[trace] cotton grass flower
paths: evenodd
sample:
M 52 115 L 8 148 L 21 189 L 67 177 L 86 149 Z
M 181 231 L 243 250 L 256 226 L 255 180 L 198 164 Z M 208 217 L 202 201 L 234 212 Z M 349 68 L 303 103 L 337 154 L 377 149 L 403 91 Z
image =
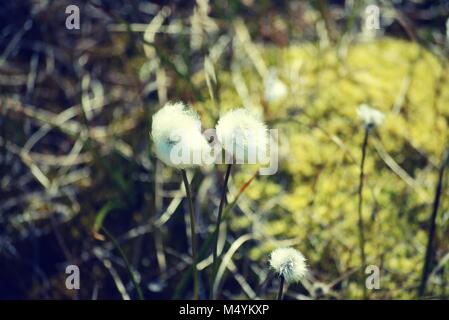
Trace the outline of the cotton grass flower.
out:
M 357 110 L 357 114 L 359 118 L 364 124 L 366 128 L 370 128 L 379 126 L 383 123 L 385 116 L 382 112 L 369 106 L 366 104 L 361 104 Z
M 247 163 L 255 163 L 265 157 L 268 143 L 268 134 L 267 129 L 264 123 L 248 110 L 244 108 L 239 108 L 228 112 L 219 120 L 216 126 L 216 131 L 217 137 L 224 150 L 233 157 L 232 161 L 228 162 L 223 185 L 214 234 L 212 269 L 211 283 L 214 283 L 217 269 L 218 241 L 223 210 L 226 202 L 226 192 L 228 183 L 232 168 L 234 158 L 237 163 L 245 163 L 245 154 L 247 157 Z M 213 299 L 215 294 L 212 289 L 210 293 L 210 298 Z
M 151 134 L 154 141 L 156 154 L 161 161 L 168 165 L 179 169 L 183 169 L 201 165 L 205 154 L 210 152 L 210 148 L 205 138 L 201 132 L 201 123 L 198 114 L 191 108 L 180 102 L 173 103 L 169 102 L 163 108 L 153 115 L 152 128 Z
M 276 249 L 271 253 L 270 260 L 270 265 L 272 269 L 285 278 L 288 283 L 295 283 L 299 281 L 306 275 L 307 269 L 306 260 L 302 254 L 298 250 L 288 247 L 290 248 L 280 248 Z
M 277 76 L 277 74 L 275 70 L 274 69 L 270 69 L 267 74 L 265 78 L 265 97 L 266 101 L 271 102 L 276 102 L 281 100 L 286 97 L 288 92 L 287 87 Z
M 360 279 L 364 278 L 364 270 L 366 269 L 365 238 L 363 212 L 363 199 L 364 177 L 365 176 L 364 169 L 369 138 L 370 132 L 372 128 L 380 126 L 384 120 L 384 113 L 365 104 L 361 104 L 357 111 L 358 116 L 362 121 L 365 127 L 363 142 L 361 146 L 361 153 L 362 153 L 360 165 L 360 170 L 358 194 L 358 223 L 359 243 L 360 257 L 362 262 L 362 266 L 360 274 Z M 363 287 L 363 295 L 364 299 L 368 299 L 368 293 L 365 285 Z
M 271 267 L 275 272 L 279 274 L 281 279 L 277 299 L 281 301 L 283 296 L 284 280 L 288 283 L 295 283 L 299 281 L 306 275 L 307 271 L 306 259 L 304 257 L 299 251 L 289 247 L 287 248 L 279 248 L 274 250 L 271 254 L 269 263 Z
M 244 163 L 246 158 L 249 163 L 254 164 L 261 160 L 265 156 L 269 140 L 268 135 L 267 127 L 260 119 L 247 109 L 243 108 L 238 108 L 228 112 L 222 117 L 221 117 L 216 126 L 217 138 L 225 150 L 236 159 L 237 163 Z
M 202 164 L 203 155 L 210 152 L 210 148 L 205 138 L 201 132 L 201 123 L 198 115 L 194 110 L 180 102 L 174 103 L 169 102 L 153 116 L 152 130 L 151 134 L 154 140 L 156 155 L 165 163 L 170 166 L 180 169 L 189 205 L 192 253 L 194 286 L 193 298 L 198 299 L 199 295 L 199 275 L 197 266 L 198 262 L 196 232 L 192 193 L 185 169 Z

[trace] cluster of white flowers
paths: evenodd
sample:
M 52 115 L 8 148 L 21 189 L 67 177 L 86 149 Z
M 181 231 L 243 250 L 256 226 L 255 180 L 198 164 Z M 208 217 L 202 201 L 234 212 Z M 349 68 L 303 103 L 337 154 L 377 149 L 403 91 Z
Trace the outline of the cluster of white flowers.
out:
M 369 106 L 365 104 L 361 104 L 357 110 L 357 114 L 360 120 L 362 121 L 366 128 L 370 128 L 379 126 L 383 123 L 385 116 L 382 112 Z
M 271 254 L 270 259 L 270 265 L 272 269 L 280 275 L 284 277 L 285 281 L 289 283 L 295 283 L 299 281 L 306 275 L 307 271 L 306 259 L 304 257 L 299 251 L 292 248 L 279 248 L 274 250 Z
M 181 103 L 181 102 L 165 104 L 153 117 L 151 135 L 154 141 L 156 155 L 167 165 L 180 169 L 185 169 L 197 165 L 201 165 L 203 161 L 213 150 L 201 131 L 201 122 L 199 116 L 192 108 Z M 228 112 L 221 117 L 216 126 L 216 134 L 220 146 L 239 163 L 244 163 L 246 154 L 249 164 L 252 160 L 260 160 L 261 154 L 265 155 L 270 141 L 266 124 L 246 108 L 238 108 Z M 289 283 L 299 282 L 305 275 L 307 270 L 304 256 L 298 251 L 292 248 L 280 248 L 273 251 L 270 258 L 270 266 Z M 184 156 L 187 149 L 188 159 Z M 187 191 L 189 182 L 185 182 Z M 193 238 L 195 232 L 191 232 Z
M 204 164 L 206 159 L 211 159 L 212 149 L 201 132 L 201 123 L 198 114 L 190 107 L 179 102 L 177 103 L 168 103 L 154 115 L 151 134 L 155 144 L 156 155 L 166 164 L 176 168 L 183 169 Z M 223 149 L 239 163 L 245 163 L 245 155 L 248 163 L 255 163 L 266 156 L 269 140 L 268 131 L 264 123 L 248 110 L 244 108 L 239 108 L 228 112 L 219 120 L 216 126 L 217 138 Z

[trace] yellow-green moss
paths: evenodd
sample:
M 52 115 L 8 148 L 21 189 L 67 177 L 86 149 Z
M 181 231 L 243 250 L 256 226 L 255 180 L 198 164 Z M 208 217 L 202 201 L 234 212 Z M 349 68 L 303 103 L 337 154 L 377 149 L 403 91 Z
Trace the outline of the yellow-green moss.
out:
M 262 110 L 271 126 L 280 130 L 280 143 L 288 142 L 289 150 L 281 155 L 279 173 L 272 177 L 258 178 L 245 193 L 258 208 L 253 208 L 265 230 L 267 239 L 294 239 L 308 260 L 311 269 L 319 280 L 328 283 L 361 264 L 358 252 L 357 213 L 357 194 L 360 154 L 363 130 L 356 116 L 356 109 L 360 103 L 367 103 L 386 113 L 386 121 L 370 141 L 366 165 L 366 184 L 363 211 L 367 235 L 366 250 L 369 264 L 379 265 L 382 269 L 381 287 L 385 289 L 374 294 L 378 297 L 410 298 L 419 278 L 426 240 L 424 225 L 428 218 L 436 175 L 434 164 L 439 162 L 444 149 L 448 147 L 449 80 L 440 74 L 447 72 L 435 56 L 413 43 L 387 38 L 375 42 L 356 44 L 348 48 L 347 54 L 337 54 L 335 47 L 322 50 L 314 44 L 295 45 L 285 48 L 259 47 L 267 67 L 276 67 L 280 79 L 286 83 L 291 92 L 283 101 L 269 105 L 264 100 L 264 82 L 247 57 L 233 62 L 240 66 L 251 103 Z M 244 104 L 235 87 L 229 70 L 217 70 L 220 86 L 220 107 L 224 110 Z M 388 166 L 374 147 L 374 139 L 404 171 L 407 182 Z M 274 244 L 261 237 L 260 245 L 251 250 L 250 258 L 264 260 Z M 342 289 L 346 297 L 361 297 L 361 287 L 353 282 L 345 283 Z M 250 226 L 253 221 L 243 216 L 230 225 L 236 231 Z M 249 170 L 242 169 L 233 181 L 239 186 L 250 177 Z M 196 106 L 200 111 L 214 107 L 210 100 Z M 279 203 L 264 210 L 264 205 L 275 196 Z

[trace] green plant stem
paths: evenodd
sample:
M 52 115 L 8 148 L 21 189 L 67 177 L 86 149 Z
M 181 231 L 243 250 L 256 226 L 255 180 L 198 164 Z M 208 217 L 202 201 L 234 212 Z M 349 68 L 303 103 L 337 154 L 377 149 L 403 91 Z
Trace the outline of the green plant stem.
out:
M 364 175 L 364 167 L 366 156 L 366 151 L 368 143 L 369 131 L 370 130 L 367 126 L 365 129 L 363 144 L 362 147 L 362 156 L 360 168 L 360 179 L 358 193 L 358 220 L 359 238 L 359 242 L 360 254 L 362 262 L 361 278 L 362 280 L 366 267 L 365 242 L 364 226 L 362 213 L 363 199 Z M 363 295 L 364 299 L 367 299 L 367 290 L 364 282 L 363 284 Z
M 283 300 L 283 296 L 284 286 L 285 279 L 283 275 L 281 275 L 280 278 L 280 284 L 278 293 L 277 298 L 277 300 Z
M 131 266 L 126 256 L 116 239 L 112 235 L 105 227 L 101 227 L 101 229 L 110 239 L 118 251 L 122 258 L 125 264 L 125 266 L 129 274 L 130 274 L 131 280 L 135 288 L 137 293 L 140 300 L 144 300 L 144 297 L 140 287 L 138 284 Z
M 210 294 L 210 299 L 214 299 L 213 285 L 216 276 L 217 268 L 217 260 L 218 242 L 220 226 L 222 219 L 222 214 L 223 210 L 226 200 L 226 196 L 227 186 L 232 168 L 232 163 L 227 165 L 227 169 L 225 175 L 224 181 L 218 213 L 214 234 L 213 255 L 212 270 Z
M 240 197 L 248 187 L 249 187 L 256 177 L 257 174 L 254 174 L 240 189 L 238 193 L 231 203 L 228 204 L 223 210 L 222 216 L 222 220 L 228 219 L 228 215 L 234 207 Z M 181 299 L 183 290 L 185 290 L 186 284 L 192 275 L 193 268 L 189 267 L 186 271 L 181 279 L 178 284 L 175 290 L 175 294 L 173 295 L 173 299 Z M 199 257 L 205 257 L 210 250 L 213 244 L 214 234 L 215 233 L 211 233 L 202 244 L 199 253 Z
M 186 171 L 183 169 L 181 169 L 183 180 L 185 187 L 189 205 L 190 219 L 191 234 L 192 252 L 193 264 L 194 288 L 194 292 L 193 296 L 195 300 L 198 300 L 199 294 L 199 275 L 197 267 L 198 262 L 197 249 L 197 240 L 195 226 L 195 218 L 194 214 L 193 201 L 190 186 L 187 177 Z
M 420 284 L 418 290 L 418 297 L 421 298 L 425 295 L 426 287 L 432 264 L 433 257 L 434 241 L 436 229 L 436 220 L 440 203 L 443 186 L 443 181 L 445 169 L 449 162 L 449 149 L 440 167 L 439 172 L 438 181 L 436 187 L 435 196 L 432 209 L 428 234 L 428 240 L 425 257 L 422 276 Z

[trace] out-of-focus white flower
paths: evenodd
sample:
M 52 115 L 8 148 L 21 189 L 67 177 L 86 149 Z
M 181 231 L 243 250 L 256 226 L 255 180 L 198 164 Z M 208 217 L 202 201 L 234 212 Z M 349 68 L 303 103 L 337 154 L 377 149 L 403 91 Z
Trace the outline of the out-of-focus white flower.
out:
M 265 97 L 266 101 L 271 102 L 275 102 L 280 100 L 284 98 L 287 94 L 287 86 L 277 77 L 277 73 L 274 69 L 270 69 L 267 74 L 265 78 Z
M 371 128 L 376 126 L 380 126 L 383 122 L 385 117 L 384 113 L 365 104 L 361 104 L 358 109 L 357 112 L 358 117 L 361 119 L 364 124 L 366 128 Z
M 299 251 L 289 247 L 290 248 L 280 248 L 276 249 L 271 253 L 270 260 L 270 264 L 271 268 L 285 279 L 289 283 L 295 283 L 299 281 L 306 275 L 307 271 L 306 259 L 304 257 Z
M 246 156 L 247 162 L 253 164 L 261 161 L 261 160 L 266 154 L 269 141 L 268 133 L 266 125 L 254 114 L 247 109 L 243 108 L 240 108 L 229 111 L 222 117 L 221 117 L 216 126 L 217 137 L 224 149 L 237 160 L 237 163 L 245 163 L 245 154 Z
M 201 123 L 198 115 L 192 108 L 187 106 L 180 102 L 173 103 L 169 102 L 157 112 L 153 115 L 151 136 L 152 135 L 154 141 L 156 154 L 162 162 L 168 165 L 179 169 L 183 169 L 202 164 L 204 155 L 210 152 L 210 148 L 205 138 L 201 132 Z

